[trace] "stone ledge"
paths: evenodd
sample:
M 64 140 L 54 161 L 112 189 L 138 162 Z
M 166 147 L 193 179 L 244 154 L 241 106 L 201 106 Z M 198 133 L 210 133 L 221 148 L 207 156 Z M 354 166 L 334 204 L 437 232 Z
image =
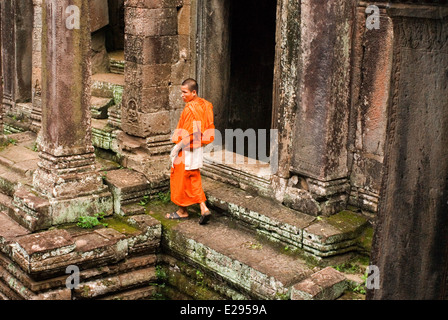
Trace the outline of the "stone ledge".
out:
M 20 186 L 14 194 L 14 198 L 13 203 L 15 207 L 10 216 L 17 221 L 23 226 L 32 231 L 44 230 L 56 225 L 78 222 L 77 221 L 79 217 L 88 215 L 92 216 L 96 213 L 103 212 L 107 217 L 113 214 L 113 200 L 112 195 L 105 187 L 97 193 L 80 197 L 64 199 L 50 199 L 40 195 L 30 187 L 26 186 Z
M 313 274 L 308 278 L 293 286 L 291 292 L 291 300 L 334 300 L 341 296 L 347 288 L 347 282 L 343 274 L 336 270 L 330 267 L 328 267 Z
M 86 282 L 80 284 L 79 288 L 74 289 L 74 297 L 77 299 L 90 299 L 108 295 L 127 289 L 144 285 L 149 285 L 150 282 L 157 280 L 156 272 L 154 266 L 151 267 L 137 270 L 112 276 Z
M 318 258 L 325 258 L 344 253 L 358 250 L 359 238 L 368 225 L 368 221 L 363 217 L 351 211 L 342 211 L 330 217 L 314 217 L 291 209 L 270 199 L 259 196 L 254 196 L 248 192 L 207 178 L 203 178 L 203 184 L 209 204 L 220 212 L 246 224 L 257 233 L 264 235 L 270 239 L 311 253 Z
M 131 208 L 122 209 L 124 205 L 139 203 L 145 196 L 149 196 L 151 193 L 151 183 L 144 175 L 136 171 L 128 169 L 120 169 L 107 173 L 105 180 L 113 195 L 114 201 L 114 213 L 120 215 L 125 215 L 129 212 L 126 210 Z
M 296 257 L 283 254 L 266 244 L 259 243 L 257 238 L 243 231 L 229 227 L 230 223 L 226 217 L 219 217 L 215 215 L 206 227 L 199 225 L 195 219 L 183 221 L 175 226 L 165 230 L 162 243 L 169 253 L 182 260 L 199 265 L 206 272 L 214 275 L 222 279 L 240 291 L 256 299 L 288 299 L 291 286 L 311 275 L 312 271 L 306 266 L 305 262 Z
M 36 279 L 45 279 L 64 274 L 66 266 L 76 265 L 80 268 L 86 268 L 90 266 L 99 266 L 117 262 L 132 256 L 144 254 L 155 253 L 160 246 L 161 236 L 161 226 L 158 221 L 147 215 L 134 216 L 124 221 L 119 225 L 125 228 L 121 229 L 115 224 L 107 228 L 102 227 L 91 230 L 86 230 L 75 226 L 62 229 L 49 230 L 37 233 L 28 234 L 26 229 L 20 226 L 7 216 L 2 214 L 0 219 L 7 221 L 0 226 L 0 248 L 23 270 L 32 277 Z
M 79 287 L 72 291 L 66 287 L 66 281 L 69 276 L 68 274 L 40 281 L 36 281 L 23 271 L 14 263 L 5 256 L 0 253 L 0 289 L 3 294 L 5 299 L 46 300 L 69 300 L 81 298 L 97 298 L 101 296 L 102 299 L 115 299 L 122 296 L 127 297 L 150 297 L 154 291 L 152 287 L 148 286 L 148 282 L 155 281 L 155 265 L 157 261 L 157 257 L 153 254 L 129 258 L 122 261 L 116 264 L 110 264 L 106 266 L 83 270 L 80 271 L 80 283 Z M 124 294 L 122 290 L 127 290 Z

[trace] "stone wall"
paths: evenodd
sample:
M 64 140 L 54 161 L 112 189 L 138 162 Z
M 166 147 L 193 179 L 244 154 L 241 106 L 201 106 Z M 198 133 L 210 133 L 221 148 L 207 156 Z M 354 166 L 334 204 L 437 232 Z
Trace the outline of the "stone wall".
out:
M 394 33 L 392 76 L 387 122 L 387 137 L 385 143 L 384 175 L 381 186 L 379 210 L 372 251 L 372 263 L 379 267 L 380 276 L 380 289 L 368 291 L 369 299 L 444 299 L 446 272 L 448 262 L 447 249 L 448 219 L 447 185 L 448 167 L 448 130 L 448 106 L 446 98 L 448 94 L 448 76 L 446 67 L 448 63 L 448 7 L 416 5 L 393 5 L 386 11 L 392 20 Z

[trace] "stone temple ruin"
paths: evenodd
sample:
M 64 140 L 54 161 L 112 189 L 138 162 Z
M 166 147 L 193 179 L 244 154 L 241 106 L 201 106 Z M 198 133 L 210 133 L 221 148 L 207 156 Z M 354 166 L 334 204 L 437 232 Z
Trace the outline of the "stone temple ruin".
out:
M 159 296 L 175 299 L 338 299 L 360 282 L 334 266 L 363 255 L 379 271 L 378 287 L 367 289 L 368 299 L 448 299 L 448 8 L 445 1 L 271 0 L 77 0 L 1 0 L 2 144 L 0 155 L 0 299 L 153 299 Z M 169 188 L 169 166 L 170 138 L 184 105 L 180 95 L 180 83 L 189 76 L 199 80 L 200 95 L 214 103 L 216 129 L 277 133 L 268 154 L 253 159 L 232 149 L 230 141 L 224 141 L 220 153 L 242 161 L 223 162 L 215 157 L 204 158 L 203 184 L 214 218 L 208 226 L 199 226 L 194 219 L 179 223 L 164 220 L 162 216 L 174 207 L 164 198 Z M 76 223 L 91 216 L 103 223 L 93 228 L 82 228 Z M 70 266 L 79 269 L 77 286 L 68 284 Z

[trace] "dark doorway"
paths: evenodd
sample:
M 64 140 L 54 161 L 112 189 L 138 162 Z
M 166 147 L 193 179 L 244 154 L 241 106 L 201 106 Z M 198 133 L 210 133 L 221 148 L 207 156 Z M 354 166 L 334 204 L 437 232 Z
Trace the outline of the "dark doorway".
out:
M 266 133 L 266 148 L 259 150 L 257 146 L 257 158 L 269 156 L 269 132 L 271 128 L 273 84 L 275 49 L 276 21 L 276 13 L 277 1 L 269 0 L 248 0 L 242 1 L 230 0 L 229 14 L 230 58 L 229 93 L 227 109 L 228 120 L 228 129 L 240 129 L 244 131 L 252 129 L 257 133 L 257 145 L 262 133 Z M 251 156 L 248 152 L 247 142 L 246 140 L 245 156 Z M 227 151 L 238 151 L 234 148 Z M 259 132 L 260 128 L 265 130 Z
M 109 24 L 106 30 L 106 47 L 108 52 L 123 51 L 124 49 L 124 30 L 125 26 L 124 17 L 124 0 L 108 0 L 109 16 Z

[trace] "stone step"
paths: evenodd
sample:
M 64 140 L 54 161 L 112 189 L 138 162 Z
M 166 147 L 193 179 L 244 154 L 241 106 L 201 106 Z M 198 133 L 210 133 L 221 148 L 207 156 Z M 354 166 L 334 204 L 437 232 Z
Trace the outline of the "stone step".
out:
M 51 229 L 36 233 L 31 233 L 13 220 L 4 213 L 0 213 L 0 242 L 4 261 L 11 261 L 33 279 L 39 281 L 50 279 L 64 275 L 68 265 L 76 265 L 82 270 L 104 266 L 111 268 L 115 264 L 128 258 L 155 254 L 160 247 L 161 235 L 161 225 L 158 221 L 147 215 L 139 215 L 121 219 L 115 217 L 106 218 L 102 221 L 107 224 L 107 228 L 101 225 L 91 229 L 83 229 L 75 225 L 71 225 L 60 229 Z M 2 267 L 9 266 L 7 262 Z M 152 257 L 153 263 L 156 257 Z
M 229 185 L 203 177 L 203 186 L 209 203 L 212 208 L 235 219 L 256 233 L 264 236 L 273 241 L 279 242 L 286 246 L 307 252 L 317 259 L 322 259 L 360 250 L 360 237 L 369 225 L 367 219 L 356 213 L 346 210 L 329 217 L 314 217 L 291 209 L 271 199 L 256 195 Z
M 246 190 L 251 190 L 263 196 L 269 196 L 273 193 L 270 182 L 271 172 L 270 164 L 265 162 L 249 158 L 239 154 L 222 149 L 221 151 L 216 151 L 212 154 L 204 154 L 204 166 L 201 172 L 203 175 L 215 180 Z
M 110 70 L 111 73 L 120 74 L 124 74 L 125 60 L 124 55 L 124 51 L 122 50 L 118 50 L 120 51 L 109 52 Z
M 120 105 L 122 100 L 122 96 L 125 84 L 124 75 L 120 74 L 110 73 L 99 73 L 92 75 L 91 95 L 97 97 L 114 99 L 114 105 Z
M 121 129 L 121 106 L 113 106 L 108 109 L 108 122 L 109 126 L 119 129 Z
M 33 173 L 37 168 L 37 164 L 39 160 L 38 152 L 32 150 L 22 145 L 10 144 L 0 152 L 0 165 L 4 166 L 8 170 L 17 173 L 21 176 L 26 177 L 32 177 Z
M 192 214 L 190 219 L 174 223 L 170 221 L 164 225 L 162 240 L 162 245 L 168 254 L 191 265 L 195 265 L 205 273 L 221 279 L 228 284 L 228 288 L 235 288 L 245 296 L 256 299 L 289 299 L 292 286 L 304 280 L 314 273 L 300 257 L 283 253 L 269 243 L 260 242 L 259 238 L 239 228 L 235 228 L 229 218 L 215 213 L 212 219 L 205 227 L 198 224 L 199 218 L 195 219 Z
M 330 267 L 328 267 L 313 274 L 308 278 L 293 286 L 291 292 L 291 300 L 334 300 L 341 296 L 348 287 L 348 282 L 345 275 L 338 271 Z
M 11 197 L 5 194 L 1 193 L 0 194 L 0 211 L 2 211 L 9 215 L 14 210 L 13 197 Z
M 117 134 L 120 132 L 114 127 L 110 126 L 109 119 L 92 119 L 91 124 L 92 122 L 92 143 L 95 147 L 100 148 L 106 150 L 110 150 L 116 153 L 119 152 L 119 147 L 117 138 Z
M 16 164 L 12 163 L 12 167 L 6 166 L 0 162 L 0 192 L 8 196 L 12 197 L 18 188 L 20 184 L 28 185 L 32 185 L 32 176 L 23 174 L 20 170 L 14 170 Z
M 170 297 L 185 297 L 191 299 L 291 299 L 337 299 L 347 287 L 347 281 L 344 274 L 329 267 L 323 269 L 298 251 L 294 252 L 250 232 L 237 220 L 213 211 L 212 220 L 205 226 L 199 225 L 199 206 L 189 207 L 189 220 L 167 220 L 165 214 L 176 210 L 177 206 L 170 202 L 164 203 L 153 199 L 148 206 L 148 213 L 162 223 L 162 256 L 161 261 L 168 285 L 177 289 L 174 294 L 171 289 L 164 292 Z M 307 283 L 318 279 L 314 289 L 319 288 L 324 294 L 302 297 L 299 284 Z
M 91 99 L 91 103 L 90 107 L 91 113 L 93 119 L 107 119 L 108 113 L 108 109 L 112 106 L 114 105 L 114 99 L 112 98 L 107 98 L 92 96 Z
M 105 181 L 113 195 L 114 199 L 114 212 L 118 215 L 127 215 L 131 213 L 139 212 L 129 207 L 129 205 L 134 205 L 146 200 L 150 196 L 152 188 L 151 183 L 144 175 L 136 171 L 129 169 L 120 169 L 105 173 Z M 125 208 L 126 204 L 128 207 Z
M 22 236 L 27 235 L 31 232 L 22 226 L 11 218 L 4 210 L 0 214 L 0 252 L 7 254 L 11 253 L 11 248 L 9 245 L 16 239 Z

